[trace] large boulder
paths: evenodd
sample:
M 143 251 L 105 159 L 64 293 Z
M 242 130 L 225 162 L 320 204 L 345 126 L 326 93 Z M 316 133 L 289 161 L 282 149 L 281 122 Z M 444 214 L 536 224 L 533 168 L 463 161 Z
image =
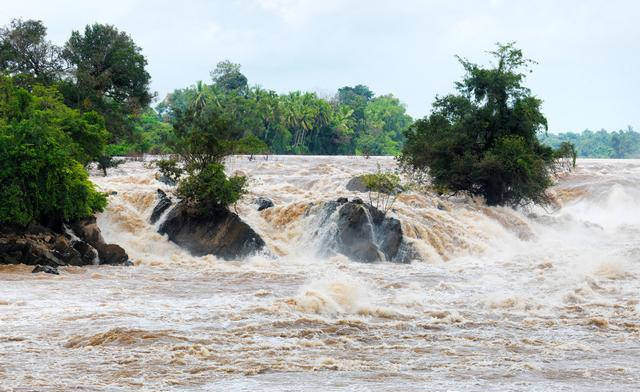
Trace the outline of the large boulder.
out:
M 369 190 L 363 181 L 363 175 L 362 175 L 351 178 L 346 184 L 346 188 L 348 191 L 357 192 L 368 192 Z
M 169 240 L 188 250 L 195 256 L 211 254 L 227 260 L 240 259 L 264 249 L 265 244 L 262 238 L 248 225 L 244 222 L 234 213 L 226 209 L 215 209 L 204 211 L 190 207 L 184 202 L 179 202 L 169 213 L 159 229 L 159 233 L 168 235 Z
M 255 199 L 254 204 L 258 205 L 257 211 L 261 211 L 265 209 L 273 207 L 274 205 L 273 201 L 271 199 L 264 197 L 257 197 L 259 198 Z
M 96 264 L 125 264 L 129 261 L 126 252 L 118 245 L 105 243 L 95 220 L 95 216 L 74 222 L 66 231 L 59 231 L 37 225 L 31 225 L 25 228 L 10 226 L 0 227 L 0 264 L 12 264 L 21 263 L 29 265 L 52 266 L 74 265 L 78 266 Z
M 165 211 L 173 204 L 171 200 L 163 190 L 157 188 L 158 199 L 159 199 L 151 214 L 150 221 L 153 224 L 155 224 Z
M 97 225 L 95 215 L 87 218 L 81 219 L 74 222 L 71 225 L 72 230 L 79 238 L 79 240 L 85 242 L 96 250 L 98 258 L 99 264 L 110 264 L 115 265 L 122 264 L 126 265 L 130 264 L 128 255 L 124 249 L 117 244 L 106 244 Z M 85 245 L 78 245 L 75 247 L 85 247 Z
M 371 205 L 356 201 L 346 202 L 333 201 L 325 203 L 319 225 L 332 227 L 332 230 L 324 231 L 323 247 L 328 250 L 338 252 L 356 261 L 367 262 L 391 261 L 400 262 L 409 262 L 404 256 L 406 252 L 399 252 L 403 243 L 403 235 L 400 221 L 396 218 L 388 217 L 381 211 Z

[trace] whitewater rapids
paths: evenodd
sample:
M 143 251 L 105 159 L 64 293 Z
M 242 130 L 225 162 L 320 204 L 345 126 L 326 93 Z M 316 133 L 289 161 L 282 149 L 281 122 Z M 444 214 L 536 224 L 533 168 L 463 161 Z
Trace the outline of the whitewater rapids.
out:
M 410 264 L 352 262 L 343 256 L 318 257 L 319 250 L 310 233 L 314 232 L 313 205 L 343 196 L 365 198 L 345 189 L 346 182 L 355 175 L 395 166 L 392 158 L 273 156 L 266 160 L 235 157 L 227 162 L 228 171 L 249 175 L 251 192 L 237 207 L 238 214 L 264 238 L 269 251 L 242 261 L 223 261 L 211 256 L 193 257 L 161 236 L 149 222 L 158 189 L 171 190 L 155 179 L 155 170 L 149 162 L 129 162 L 111 171 L 107 178 L 94 173 L 91 179 L 104 191 L 113 192 L 108 209 L 97 218 L 106 241 L 123 245 L 135 265 L 131 267 L 63 267 L 60 275 L 31 274 L 29 266 L 0 266 L 0 391 L 296 391 L 300 390 L 453 391 L 639 390 L 640 381 L 640 160 L 579 160 L 577 171 L 561 179 L 552 191 L 558 203 L 554 210 L 515 211 L 505 208 L 487 208 L 473 200 L 447 199 L 413 193 L 400 196 L 391 214 L 401 220 L 405 236 L 421 258 Z M 273 199 L 275 207 L 259 212 L 251 202 L 258 195 Z

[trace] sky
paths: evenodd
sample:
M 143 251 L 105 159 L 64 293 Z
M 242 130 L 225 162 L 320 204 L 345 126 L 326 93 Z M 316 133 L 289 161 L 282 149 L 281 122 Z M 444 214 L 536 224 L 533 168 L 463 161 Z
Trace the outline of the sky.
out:
M 521 0 L 340 0 L 152 0 L 73 1 L 69 0 L 0 0 L 0 25 L 6 25 L 12 18 L 41 19 L 48 28 L 49 40 L 62 45 L 74 30 L 81 30 L 89 23 L 109 23 L 130 34 L 148 60 L 148 70 L 152 77 L 151 87 L 161 99 L 174 89 L 194 84 L 197 80 L 210 81 L 209 73 L 219 61 L 227 59 L 240 64 L 250 83 L 281 92 L 296 90 L 314 91 L 324 96 L 332 96 L 338 88 L 347 85 L 366 84 L 378 95 L 391 93 L 400 99 L 414 118 L 428 115 L 434 97 L 452 92 L 454 82 L 464 74 L 454 55 L 460 55 L 476 63 L 487 64 L 489 58 L 486 52 L 494 48 L 496 42 L 515 42 L 527 57 L 539 61 L 525 83 L 542 101 L 550 132 L 633 128 L 640 131 L 640 1 L 600 0 L 525 1 Z

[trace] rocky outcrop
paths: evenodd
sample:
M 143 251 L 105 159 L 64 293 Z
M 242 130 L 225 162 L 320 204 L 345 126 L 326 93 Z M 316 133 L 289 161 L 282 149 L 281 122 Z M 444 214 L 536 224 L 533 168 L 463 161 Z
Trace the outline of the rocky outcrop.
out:
M 32 271 L 32 273 L 41 273 L 39 272 L 52 274 L 59 275 L 59 271 L 58 271 L 57 267 L 46 265 L 36 265 L 36 266 Z
M 364 184 L 363 180 L 363 176 L 361 175 L 362 176 L 357 176 L 352 178 L 348 181 L 346 185 L 346 189 L 349 191 L 356 192 L 368 192 L 368 187 Z
M 162 215 L 173 203 L 166 193 L 160 189 L 157 190 L 158 198 L 158 202 L 154 208 L 151 215 L 150 220 L 151 224 L 155 224 Z
M 259 197 L 253 202 L 258 206 L 257 210 L 260 211 L 274 206 L 274 205 L 273 201 L 265 197 Z
M 170 178 L 165 175 L 161 174 L 158 174 L 155 176 L 156 180 L 169 186 L 175 186 L 177 182 Z
M 159 229 L 159 233 L 168 235 L 169 240 L 188 250 L 195 256 L 211 254 L 227 260 L 240 259 L 264 249 L 265 244 L 262 238 L 248 225 L 240 219 L 237 215 L 226 209 L 217 209 L 205 211 L 195 209 L 188 206 L 183 202 L 179 202 L 169 213 Z
M 61 232 L 35 224 L 25 228 L 4 226 L 0 228 L 0 264 L 24 264 L 56 267 L 66 265 L 119 264 L 129 264 L 128 254 L 118 245 L 105 243 L 95 220 L 95 216 L 74 222 L 66 231 Z
M 383 212 L 368 204 L 363 203 L 360 199 L 346 202 L 341 198 L 337 201 L 332 201 L 324 204 L 318 226 L 331 227 L 329 231 L 317 230 L 324 236 L 322 248 L 345 255 L 354 261 L 369 262 L 389 261 L 400 262 L 409 262 L 412 253 L 400 250 L 404 244 L 401 224 L 398 219 L 386 216 Z
M 115 244 L 106 244 L 96 223 L 96 218 L 93 216 L 73 222 L 71 225 L 72 230 L 80 239 L 85 241 L 89 245 L 93 247 L 98 252 L 99 264 L 110 264 L 114 265 L 121 264 L 129 264 L 129 259 L 127 254 L 123 248 Z

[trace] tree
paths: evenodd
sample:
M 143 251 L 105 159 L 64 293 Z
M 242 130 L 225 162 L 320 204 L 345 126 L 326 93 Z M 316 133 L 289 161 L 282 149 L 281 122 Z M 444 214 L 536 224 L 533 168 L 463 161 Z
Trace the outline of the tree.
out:
M 237 151 L 244 146 L 239 143 L 239 139 L 247 142 L 247 147 L 252 148 L 257 146 L 251 143 L 251 139 L 240 139 L 241 132 L 227 117 L 224 111 L 216 104 L 198 105 L 194 99 L 186 109 L 173 108 L 175 137 L 172 145 L 180 160 L 166 160 L 158 162 L 158 167 L 165 176 L 178 181 L 177 194 L 187 203 L 199 209 L 225 208 L 229 205 L 235 203 L 246 191 L 246 178 L 242 176 L 235 176 L 228 178 L 224 172 L 223 160 L 227 156 Z
M 147 60 L 128 34 L 119 31 L 111 25 L 95 24 L 86 26 L 83 34 L 75 30 L 64 46 L 63 57 L 71 67 L 72 78 L 60 86 L 67 104 L 82 111 L 94 110 L 102 114 L 106 120 L 107 128 L 117 139 L 131 134 L 133 128 L 131 115 L 137 115 L 152 101 L 153 97 L 149 90 L 150 76 L 146 70 Z
M 27 20 L 13 19 L 8 26 L 0 29 L 0 69 L 9 75 L 14 76 L 20 75 L 25 79 L 25 83 L 30 85 L 36 83 L 48 85 L 53 83 L 61 78 L 64 67 L 61 57 L 61 49 L 57 46 L 46 40 L 46 28 L 40 20 Z
M 410 169 L 427 171 L 435 188 L 453 193 L 462 192 L 483 196 L 489 205 L 506 205 L 517 206 L 532 202 L 546 204 L 549 200 L 545 191 L 552 183 L 552 171 L 556 157 L 553 149 L 540 144 L 536 134 L 547 129 L 547 122 L 540 110 L 542 101 L 531 94 L 530 90 L 524 86 L 525 72 L 533 62 L 523 57 L 523 53 L 512 44 L 498 45 L 497 49 L 490 53 L 496 61 L 489 67 L 483 67 L 458 57 L 466 73 L 462 81 L 455 83 L 458 93 L 436 98 L 431 114 L 412 125 L 406 133 L 407 140 L 400 158 L 401 163 Z
M 223 61 L 218 63 L 215 69 L 210 74 L 214 83 L 219 87 L 227 91 L 240 90 L 247 88 L 248 80 L 240 71 L 241 65 L 233 63 L 228 60 Z
M 52 88 L 37 87 L 33 93 L 14 86 L 11 78 L 0 77 L 0 201 L 0 224 L 26 225 L 35 222 L 58 228 L 62 222 L 88 216 L 103 210 L 106 205 L 106 197 L 95 190 L 82 164 L 82 160 L 92 153 L 84 150 L 82 136 L 79 143 L 75 139 L 84 127 L 93 127 L 83 115 L 64 106 Z M 87 134 L 95 133 L 94 129 L 87 130 Z

